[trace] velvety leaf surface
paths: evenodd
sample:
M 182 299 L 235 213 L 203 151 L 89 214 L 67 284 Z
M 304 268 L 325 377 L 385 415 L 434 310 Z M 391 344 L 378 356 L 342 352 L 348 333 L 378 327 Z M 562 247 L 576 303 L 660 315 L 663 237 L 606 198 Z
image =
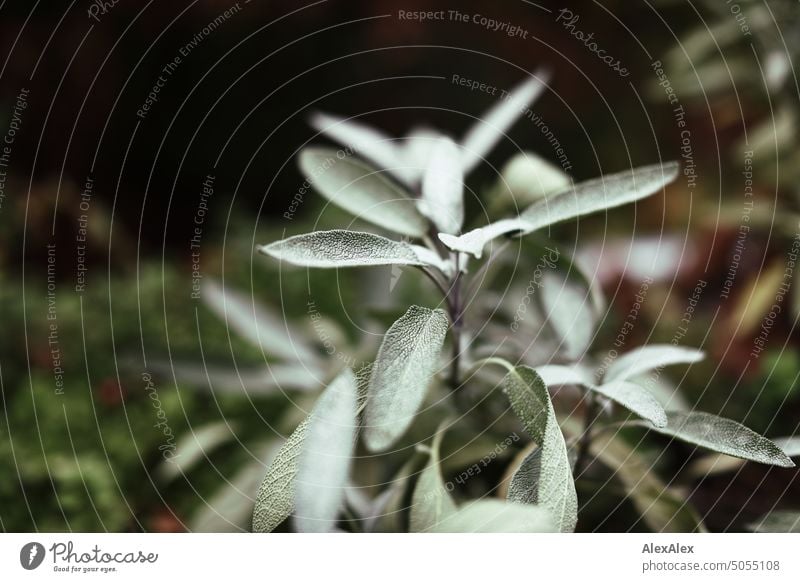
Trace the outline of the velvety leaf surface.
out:
M 327 268 L 401 264 L 422 266 L 428 263 L 421 259 L 412 246 L 404 242 L 394 241 L 374 234 L 342 230 L 329 230 L 299 235 L 258 247 L 259 252 L 295 265 L 308 267 Z
M 756 462 L 784 467 L 794 467 L 794 463 L 776 444 L 735 421 L 704 412 L 667 412 L 668 424 L 664 427 L 650 427 L 655 431 L 713 451 Z
M 373 367 L 370 380 L 368 401 L 365 413 L 366 424 L 364 434 L 366 444 L 373 451 L 385 450 L 402 435 L 412 421 L 423 400 L 429 384 L 439 366 L 439 356 L 449 325 L 445 311 L 413 306 L 390 327 L 385 336 Z
M 670 365 L 695 363 L 703 359 L 703 352 L 694 349 L 670 345 L 649 345 L 632 350 L 622 355 L 609 366 L 604 378 L 604 382 L 623 381 L 663 367 Z
M 360 219 L 370 222 L 388 230 L 412 237 L 419 237 L 426 233 L 428 224 L 424 217 L 417 211 L 414 201 L 409 194 L 400 188 L 378 170 L 353 157 L 339 157 L 336 150 L 325 148 L 310 147 L 303 150 L 298 158 L 301 170 L 315 189 L 327 199 Z
M 468 173 L 482 161 L 501 139 L 505 137 L 508 130 L 515 121 L 528 110 L 530 106 L 545 90 L 550 75 L 543 71 L 538 71 L 518 84 L 485 113 L 482 119 L 476 122 L 465 135 L 461 143 L 464 150 L 463 161 L 464 174 Z
M 412 503 L 410 519 L 410 532 L 425 532 L 433 529 L 444 519 L 456 512 L 456 506 L 446 489 L 444 481 L 442 477 L 440 463 L 440 447 L 444 431 L 441 426 L 431 443 L 430 458 L 428 464 L 419 476 L 412 498 Z
M 315 405 L 310 417 L 302 450 L 298 463 L 295 481 L 295 507 L 294 522 L 297 529 L 302 532 L 327 532 L 334 528 L 343 501 L 356 438 L 357 385 L 354 373 L 348 367 L 324 391 Z
M 515 413 L 534 442 L 539 445 L 542 451 L 538 496 L 538 502 L 551 512 L 560 531 L 573 531 L 577 521 L 577 495 L 564 439 L 557 421 L 546 385 L 533 369 L 525 366 L 517 366 L 505 376 L 503 385 Z
M 484 499 L 470 504 L 460 509 L 442 522 L 435 530 L 436 532 L 459 533 L 533 533 L 554 532 L 558 531 L 558 526 L 549 512 L 541 506 L 506 502 L 494 499 Z
M 290 333 L 287 324 L 282 316 L 273 312 L 244 294 L 224 287 L 213 279 L 205 279 L 201 288 L 201 300 L 237 334 L 254 345 L 261 348 L 266 356 L 273 356 L 291 360 L 297 360 L 309 364 L 317 358 L 305 338 L 296 333 Z
M 294 509 L 294 484 L 297 471 L 298 461 L 306 435 L 309 422 L 308 417 L 295 430 L 279 450 L 269 467 L 258 490 L 253 517 L 253 531 L 262 533 L 270 532 L 288 517 Z
M 461 154 L 457 146 L 449 138 L 441 138 L 436 144 L 432 151 L 422 183 L 422 196 L 418 204 L 420 212 L 430 219 L 436 226 L 439 231 L 452 234 L 460 232 L 464 217 L 463 188 L 463 175 L 461 169 Z
M 677 177 L 680 165 L 676 162 L 652 165 L 610 175 L 583 182 L 547 197 L 525 209 L 517 218 L 504 219 L 457 236 L 439 233 L 440 240 L 451 249 L 469 253 L 480 258 L 484 246 L 493 239 L 504 234 L 514 233 L 527 234 L 554 224 L 639 200 L 655 193 Z

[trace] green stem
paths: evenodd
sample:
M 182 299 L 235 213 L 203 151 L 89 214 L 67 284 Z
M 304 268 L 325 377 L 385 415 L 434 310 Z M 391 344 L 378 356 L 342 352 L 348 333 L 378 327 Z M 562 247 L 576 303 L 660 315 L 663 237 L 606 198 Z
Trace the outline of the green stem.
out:
M 494 364 L 504 368 L 510 372 L 514 370 L 514 366 L 509 362 L 502 358 L 493 356 L 491 357 L 483 358 L 473 363 L 466 371 L 464 375 L 466 377 L 470 376 L 480 369 L 487 365 Z
M 599 417 L 601 411 L 599 401 L 595 394 L 588 391 L 586 397 L 588 401 L 584 422 L 584 428 L 578 442 L 578 453 L 574 470 L 574 474 L 578 476 L 582 473 L 588 462 L 590 450 L 593 428 Z
M 461 284 L 462 280 L 460 268 L 460 256 L 456 253 L 454 258 L 455 270 L 455 274 L 451 288 L 452 294 L 449 303 L 450 312 L 452 323 L 452 355 L 449 382 L 452 390 L 456 390 L 460 385 L 461 334 L 463 322 L 463 307 L 461 301 Z

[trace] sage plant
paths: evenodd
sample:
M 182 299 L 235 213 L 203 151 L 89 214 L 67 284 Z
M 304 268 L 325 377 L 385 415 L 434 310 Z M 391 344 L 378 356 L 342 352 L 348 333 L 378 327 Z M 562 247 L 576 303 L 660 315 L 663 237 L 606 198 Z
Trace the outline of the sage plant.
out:
M 597 372 L 599 358 L 587 355 L 603 304 L 589 277 L 558 276 L 555 272 L 542 277 L 538 317 L 515 319 L 517 325 L 547 325 L 562 347 L 559 359 L 527 366 L 525 349 L 502 358 L 494 351 L 478 357 L 479 329 L 470 329 L 470 310 L 483 277 L 501 257 L 509 242 L 582 216 L 631 203 L 660 191 L 680 173 L 677 162 L 661 163 L 604 176 L 577 184 L 562 184 L 516 214 L 491 223 L 467 228 L 463 181 L 544 90 L 548 77 L 539 72 L 517 86 L 459 141 L 431 131 L 416 131 L 398 141 L 360 123 L 322 114 L 314 115 L 312 125 L 346 149 L 309 146 L 299 153 L 299 167 L 320 195 L 383 233 L 340 229 L 310 232 L 260 246 L 257 251 L 284 264 L 310 268 L 369 267 L 379 265 L 412 267 L 428 278 L 435 293 L 426 305 L 412 305 L 387 329 L 371 365 L 339 372 L 320 394 L 310 414 L 292 433 L 273 459 L 258 492 L 253 518 L 253 531 L 271 531 L 291 516 L 292 528 L 305 532 L 386 530 L 449 531 L 572 532 L 580 519 L 575 483 L 589 458 L 618 453 L 607 461 L 629 487 L 649 488 L 650 499 L 636 505 L 643 510 L 672 497 L 626 447 L 610 429 L 635 425 L 732 457 L 783 467 L 794 466 L 783 448 L 736 422 L 709 414 L 665 405 L 654 387 L 636 379 L 673 364 L 691 364 L 703 358 L 698 350 L 671 345 L 649 345 L 628 351 Z M 446 431 L 453 431 L 482 406 L 459 403 L 459 393 L 480 375 L 492 377 L 492 369 L 503 374 L 497 378 L 529 442 L 517 456 L 503 490 L 505 498 L 455 499 L 441 472 L 440 445 Z M 450 401 L 428 407 L 439 425 L 430 444 L 393 449 L 419 419 L 428 391 L 445 387 Z M 359 487 L 359 464 L 391 455 L 406 457 L 397 476 L 364 492 Z M 550 391 L 562 385 L 581 392 L 584 419 L 557 418 Z M 605 411 L 626 410 L 639 418 L 612 424 Z M 414 461 L 420 451 L 429 457 L 424 469 L 416 472 Z M 691 515 L 680 526 L 699 531 L 703 526 Z M 360 441 L 368 454 L 355 453 Z M 679 502 L 669 506 L 681 515 Z M 548 168 L 535 159 L 533 167 Z M 635 473 L 626 470 L 628 458 Z

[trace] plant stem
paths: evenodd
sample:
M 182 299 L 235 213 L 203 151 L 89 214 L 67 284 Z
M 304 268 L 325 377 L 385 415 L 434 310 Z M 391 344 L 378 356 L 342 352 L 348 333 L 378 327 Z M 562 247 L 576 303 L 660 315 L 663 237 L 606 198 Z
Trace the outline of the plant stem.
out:
M 449 382 L 452 390 L 456 390 L 460 384 L 461 333 L 463 321 L 463 308 L 461 300 L 461 283 L 460 258 L 457 252 L 454 259 L 455 267 L 455 274 L 451 288 L 452 294 L 449 304 L 452 323 L 452 355 Z
M 584 428 L 578 442 L 578 452 L 574 472 L 576 477 L 582 473 L 588 461 L 592 436 L 592 429 L 599 416 L 600 410 L 600 404 L 595 394 L 590 392 L 586 396 L 588 402 L 584 422 Z

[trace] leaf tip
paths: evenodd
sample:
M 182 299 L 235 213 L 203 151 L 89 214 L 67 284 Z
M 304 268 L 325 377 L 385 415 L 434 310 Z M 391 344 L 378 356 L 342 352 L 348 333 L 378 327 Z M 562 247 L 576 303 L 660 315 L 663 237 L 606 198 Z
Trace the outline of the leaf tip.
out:
M 784 453 L 781 450 L 781 454 L 777 457 L 777 461 L 778 461 L 777 465 L 783 468 L 795 468 L 796 466 L 795 462 Z
M 479 260 L 482 256 L 484 242 L 482 239 L 483 228 L 477 228 L 460 236 L 440 232 L 437 235 L 441 242 L 454 251 L 467 253 L 472 255 Z

